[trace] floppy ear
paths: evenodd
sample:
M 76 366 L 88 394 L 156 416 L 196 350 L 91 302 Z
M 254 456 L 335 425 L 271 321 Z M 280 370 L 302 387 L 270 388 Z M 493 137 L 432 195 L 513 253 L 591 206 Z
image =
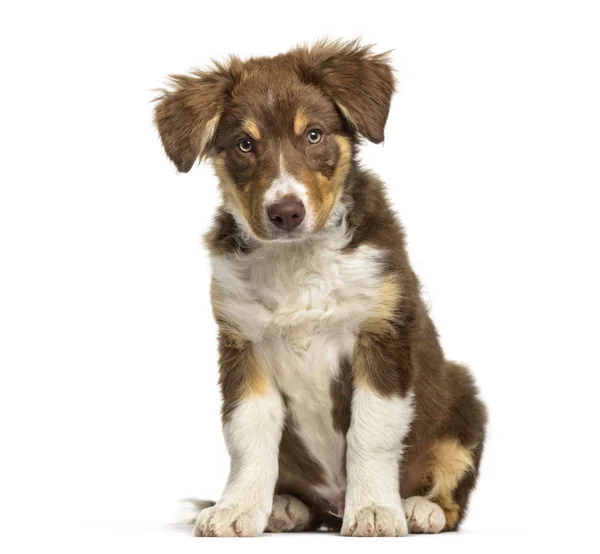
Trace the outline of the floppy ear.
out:
M 321 41 L 310 47 L 299 47 L 291 52 L 298 62 L 299 71 L 304 81 L 316 86 L 332 99 L 344 117 L 356 131 L 374 143 L 381 143 L 384 139 L 384 130 L 389 111 L 392 96 L 395 90 L 395 81 L 388 57 L 388 53 L 376 54 L 372 53 L 371 46 L 362 46 L 356 40 L 351 42 L 333 41 Z
M 188 172 L 196 160 L 203 158 L 210 150 L 228 93 L 232 85 L 232 74 L 228 69 L 216 63 L 214 69 L 209 71 L 196 71 L 189 75 L 170 76 L 171 90 L 163 90 L 155 110 L 154 120 L 161 138 L 166 153 L 180 172 Z

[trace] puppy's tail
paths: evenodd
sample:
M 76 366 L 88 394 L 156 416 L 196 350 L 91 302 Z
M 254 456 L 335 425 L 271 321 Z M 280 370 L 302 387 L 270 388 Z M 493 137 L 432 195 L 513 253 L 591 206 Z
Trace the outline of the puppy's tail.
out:
M 214 501 L 191 499 L 185 499 L 180 501 L 180 517 L 177 518 L 181 525 L 194 525 L 197 518 L 201 511 L 215 505 Z

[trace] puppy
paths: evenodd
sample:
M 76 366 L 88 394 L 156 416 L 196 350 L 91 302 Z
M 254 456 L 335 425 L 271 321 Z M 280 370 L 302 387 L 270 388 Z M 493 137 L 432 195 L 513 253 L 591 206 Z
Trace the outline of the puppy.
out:
M 388 57 L 360 44 L 324 41 L 270 58 L 231 59 L 208 70 L 172 77 L 172 87 L 159 97 L 154 118 L 166 153 L 180 172 L 188 172 L 197 160 L 208 159 L 213 165 L 224 197 L 206 241 L 213 269 L 211 300 L 218 327 L 223 430 L 231 460 L 230 474 L 220 501 L 198 512 L 194 534 L 201 536 L 254 536 L 266 531 L 296 531 L 332 527 L 349 536 L 398 536 L 458 529 L 477 478 L 484 443 L 486 412 L 467 368 L 444 358 L 433 323 L 420 296 L 419 282 L 408 261 L 404 235 L 379 179 L 361 167 L 355 158 L 361 139 L 381 143 L 395 85 Z

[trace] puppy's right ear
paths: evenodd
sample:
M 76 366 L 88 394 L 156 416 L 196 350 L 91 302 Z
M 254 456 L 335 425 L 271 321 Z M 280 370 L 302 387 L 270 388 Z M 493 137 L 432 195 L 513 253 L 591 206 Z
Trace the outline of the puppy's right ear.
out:
M 384 130 L 388 116 L 392 97 L 395 90 L 395 80 L 389 58 L 389 53 L 375 54 L 370 46 L 363 46 L 358 39 L 350 42 L 322 40 L 309 47 L 303 46 L 297 47 L 290 52 L 295 61 L 301 77 L 304 81 L 322 90 L 336 105 L 344 118 L 358 133 L 374 143 L 381 143 L 384 139 Z
M 196 161 L 203 158 L 209 151 L 213 143 L 217 127 L 234 80 L 232 70 L 216 63 L 214 69 L 207 71 L 196 71 L 189 75 L 170 76 L 171 90 L 163 90 L 155 110 L 154 119 L 166 153 L 180 172 L 188 172 Z

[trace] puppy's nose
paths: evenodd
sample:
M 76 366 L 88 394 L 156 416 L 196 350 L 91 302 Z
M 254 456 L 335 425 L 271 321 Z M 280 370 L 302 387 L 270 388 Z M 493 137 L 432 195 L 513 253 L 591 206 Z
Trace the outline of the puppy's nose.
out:
M 279 201 L 271 205 L 267 208 L 267 214 L 272 224 L 278 228 L 285 230 L 290 231 L 298 227 L 303 220 L 305 215 L 305 209 L 303 204 L 296 196 L 285 196 Z

